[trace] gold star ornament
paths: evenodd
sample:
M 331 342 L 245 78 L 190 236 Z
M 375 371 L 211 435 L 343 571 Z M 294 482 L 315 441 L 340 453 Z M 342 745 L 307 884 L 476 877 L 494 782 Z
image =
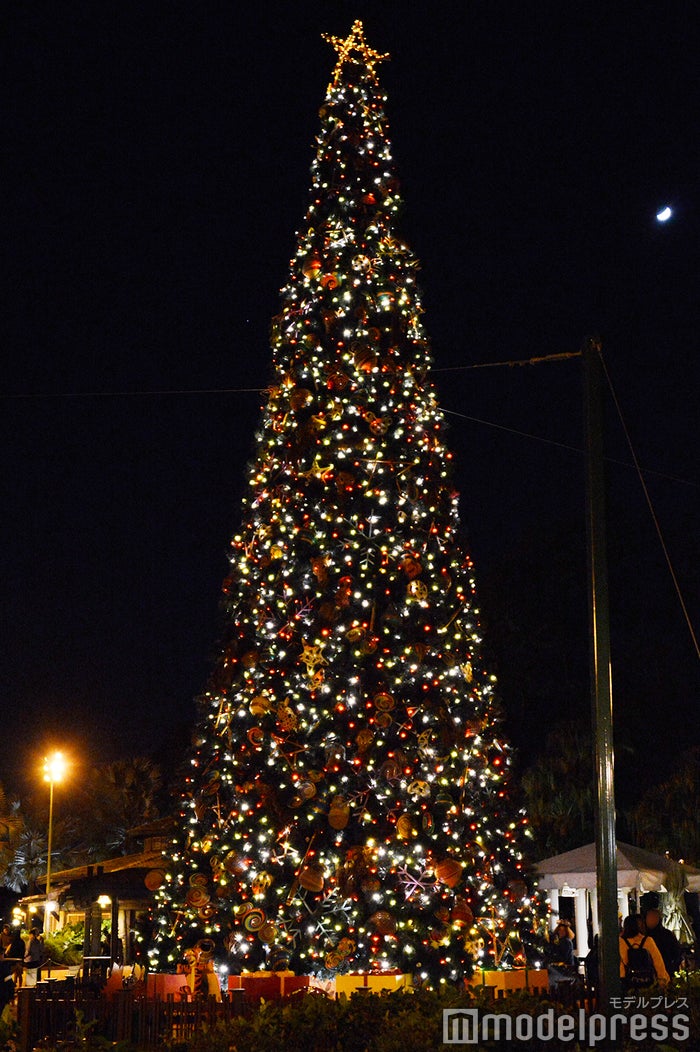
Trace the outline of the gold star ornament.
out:
M 337 85 L 344 63 L 350 61 L 357 61 L 356 55 L 359 55 L 366 66 L 372 78 L 376 80 L 375 65 L 390 58 L 389 53 L 381 54 L 368 46 L 364 38 L 363 24 L 360 20 L 356 20 L 348 37 L 344 39 L 330 34 L 322 34 L 323 38 L 335 47 L 338 57 L 333 74 L 332 85 Z

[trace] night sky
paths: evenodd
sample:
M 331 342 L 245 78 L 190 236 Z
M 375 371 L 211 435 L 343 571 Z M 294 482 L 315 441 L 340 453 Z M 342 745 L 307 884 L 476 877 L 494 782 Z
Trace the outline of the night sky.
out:
M 245 7 L 205 3 L 21 5 L 7 19 L 9 103 L 5 114 L 9 186 L 3 209 L 10 264 L 3 297 L 0 580 L 2 741 L 0 783 L 22 787 L 50 745 L 63 746 L 84 762 L 156 751 L 176 762 L 220 634 L 218 600 L 230 535 L 236 531 L 244 473 L 270 365 L 268 329 L 306 205 L 318 115 L 336 55 L 320 33 L 347 34 L 354 18 L 363 17 L 368 44 L 393 56 L 379 70 L 405 206 L 401 230 L 417 255 L 440 402 L 449 415 L 466 542 L 474 557 L 488 651 L 499 678 L 511 737 L 524 765 L 538 754 L 550 725 L 589 711 L 580 361 L 473 369 L 466 367 L 579 351 L 586 335 L 599 334 L 609 372 L 696 632 L 700 623 L 697 450 L 700 192 L 698 43 L 683 4 L 552 4 L 267 3 Z M 618 772 L 623 797 L 669 772 L 679 751 L 699 739 L 697 658 L 619 422 L 608 398 L 609 543 Z M 666 225 L 654 218 L 665 204 L 674 210 Z

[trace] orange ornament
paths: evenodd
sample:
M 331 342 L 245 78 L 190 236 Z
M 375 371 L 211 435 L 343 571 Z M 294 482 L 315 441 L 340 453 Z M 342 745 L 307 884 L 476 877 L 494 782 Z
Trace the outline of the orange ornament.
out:
M 437 878 L 451 888 L 456 886 L 460 881 L 462 877 L 462 865 L 452 857 L 439 861 L 435 867 L 435 871 Z
M 305 889 L 315 893 L 322 891 L 324 885 L 325 879 L 323 868 L 320 864 L 314 863 L 310 863 L 303 866 L 299 874 L 299 884 Z
M 473 919 L 473 912 L 464 898 L 457 897 L 451 911 L 451 920 L 453 925 L 458 928 L 471 926 Z
M 302 272 L 304 276 L 310 279 L 316 278 L 322 270 L 322 260 L 317 256 L 311 256 L 305 260 L 302 266 Z
M 408 556 L 402 561 L 401 566 L 410 581 L 419 576 L 422 571 L 422 565 L 418 559 Z
M 369 922 L 378 933 L 384 935 L 393 935 L 396 930 L 396 921 L 392 914 L 384 910 L 378 911 L 369 918 Z
M 314 399 L 311 391 L 305 388 L 299 388 L 292 391 L 290 398 L 290 404 L 293 411 L 298 411 L 306 407 Z
M 375 350 L 369 346 L 357 345 L 354 349 L 354 364 L 358 370 L 370 373 L 377 363 L 377 355 Z

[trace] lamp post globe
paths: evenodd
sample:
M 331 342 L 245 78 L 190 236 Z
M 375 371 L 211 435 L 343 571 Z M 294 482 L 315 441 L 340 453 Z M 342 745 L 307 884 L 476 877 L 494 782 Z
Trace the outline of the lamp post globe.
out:
M 55 751 L 44 759 L 43 769 L 44 779 L 49 785 L 49 808 L 47 850 L 46 886 L 43 930 L 46 935 L 49 931 L 50 919 L 51 867 L 53 827 L 53 803 L 54 785 L 64 779 L 67 769 L 67 759 L 61 751 Z

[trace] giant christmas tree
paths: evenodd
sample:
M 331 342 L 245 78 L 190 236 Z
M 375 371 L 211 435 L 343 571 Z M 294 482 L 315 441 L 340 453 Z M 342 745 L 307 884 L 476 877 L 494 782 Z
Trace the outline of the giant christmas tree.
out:
M 483 667 L 471 561 L 459 543 L 457 495 L 450 480 L 451 456 L 443 440 L 444 424 L 429 377 L 430 358 L 416 281 L 417 260 L 396 230 L 400 201 L 375 66 L 385 57 L 368 47 L 358 22 L 347 39 L 329 38 L 339 55 L 323 108 L 309 205 L 272 331 L 274 376 L 257 436 L 240 531 L 232 541 L 231 572 L 224 585 L 225 630 L 218 662 L 203 698 L 181 808 L 181 818 L 158 902 L 154 967 L 170 968 L 197 939 L 211 939 L 234 970 L 288 966 L 303 972 L 396 968 L 445 982 L 463 975 L 483 937 L 487 956 L 502 957 L 516 898 L 522 895 L 519 846 L 524 819 L 512 809 L 506 789 L 509 750 L 500 733 L 491 674 Z

